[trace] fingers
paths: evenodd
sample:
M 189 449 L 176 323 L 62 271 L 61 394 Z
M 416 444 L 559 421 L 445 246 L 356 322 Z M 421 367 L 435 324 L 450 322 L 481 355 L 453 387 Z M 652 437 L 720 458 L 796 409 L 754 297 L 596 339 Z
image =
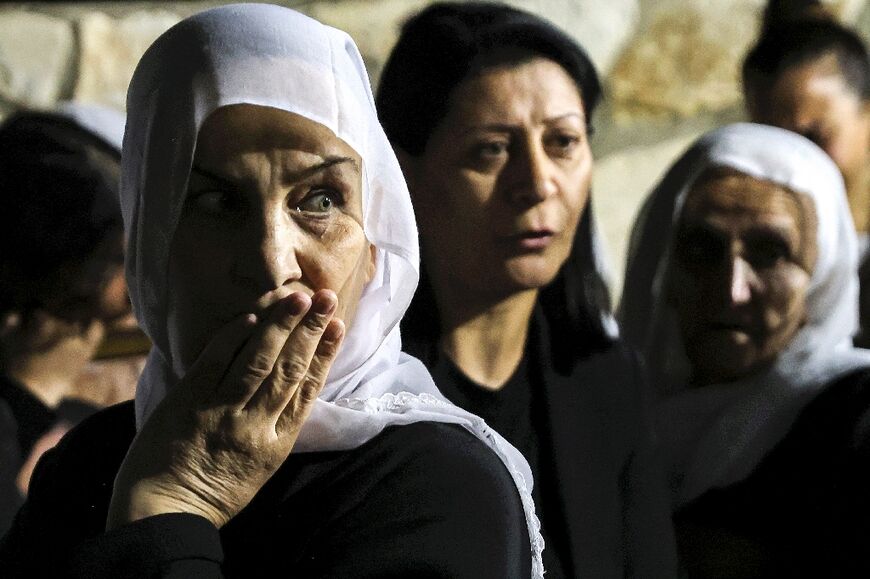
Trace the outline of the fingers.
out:
M 338 319 L 333 319 L 324 331 L 310 364 L 306 377 L 282 409 L 276 424 L 276 432 L 280 434 L 300 429 L 305 420 L 308 416 L 325 383 L 330 370 L 339 350 L 345 334 L 345 327 L 343 321 Z
M 311 307 L 311 298 L 300 292 L 296 292 L 278 303 L 269 316 L 261 324 L 235 358 L 230 368 L 219 387 L 219 395 L 225 400 L 244 405 L 272 372 L 275 364 L 290 334 L 299 324 Z
M 189 382 L 188 389 L 208 389 L 215 388 L 227 372 L 231 362 L 251 335 L 257 319 L 253 315 L 249 314 L 234 319 L 220 329 L 203 350 L 191 368 L 186 375 Z
M 275 418 L 283 410 L 298 388 L 305 381 L 312 360 L 337 307 L 337 298 L 334 292 L 327 290 L 320 290 L 313 295 L 311 308 L 286 341 L 275 363 L 271 373 L 261 386 L 251 397 L 245 409 L 252 411 L 259 411 Z

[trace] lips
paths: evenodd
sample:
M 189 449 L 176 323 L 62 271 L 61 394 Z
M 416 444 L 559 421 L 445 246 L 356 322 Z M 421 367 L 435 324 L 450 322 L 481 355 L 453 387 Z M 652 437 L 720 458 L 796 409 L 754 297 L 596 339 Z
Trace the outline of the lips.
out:
M 753 324 L 734 321 L 726 321 L 720 320 L 707 323 L 705 328 L 709 331 L 717 332 L 736 333 L 743 334 L 750 337 L 756 334 L 757 330 Z
M 518 249 L 526 251 L 539 251 L 547 248 L 552 242 L 555 237 L 555 233 L 547 229 L 527 231 L 512 235 L 507 238 L 509 242 Z

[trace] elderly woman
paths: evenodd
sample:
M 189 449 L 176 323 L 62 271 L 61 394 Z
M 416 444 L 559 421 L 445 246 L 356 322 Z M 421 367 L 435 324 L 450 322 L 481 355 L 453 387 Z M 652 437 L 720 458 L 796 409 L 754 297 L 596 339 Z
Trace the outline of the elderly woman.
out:
M 123 242 L 118 190 L 120 170 L 120 142 L 113 142 L 114 132 L 123 132 L 124 116 L 117 112 L 68 104 L 62 113 L 20 111 L 0 124 L 0 256 L 0 535 L 7 530 L 26 493 L 32 470 L 43 451 L 53 445 L 68 428 L 95 410 L 93 406 L 69 398 L 81 373 L 93 357 L 106 332 L 130 311 L 123 275 Z
M 867 490 L 870 481 L 870 416 L 870 353 L 851 347 L 851 337 L 857 326 L 857 246 L 840 173 L 821 149 L 803 137 L 778 128 L 739 123 L 707 134 L 675 164 L 647 202 L 637 223 L 626 277 L 623 328 L 642 342 L 662 397 L 658 415 L 674 498 L 680 554 L 692 577 L 859 577 L 870 571 L 865 549 L 870 536 Z
M 263 5 L 234 5 L 203 12 L 171 28 L 145 53 L 129 89 L 122 176 L 122 205 L 129 244 L 127 274 L 135 311 L 154 345 L 133 404 L 116 406 L 81 425 L 39 464 L 29 498 L 0 551 L 4 577 L 74 575 L 88 577 L 249 577 L 287 575 L 303 577 L 542 577 L 541 543 L 530 492 L 531 476 L 523 457 L 478 418 L 442 400 L 423 365 L 400 352 L 398 326 L 418 279 L 416 232 L 408 193 L 395 157 L 377 121 L 362 59 L 348 36 L 288 9 Z
M 500 4 L 438 3 L 408 20 L 383 72 L 376 103 L 388 136 L 396 149 L 410 188 L 420 228 L 425 278 L 403 325 L 404 346 L 427 363 L 439 388 L 452 402 L 479 415 L 516 446 L 530 462 L 536 482 L 534 492 L 546 545 L 544 560 L 548 577 L 674 577 L 676 567 L 664 485 L 652 450 L 649 415 L 644 404 L 642 373 L 635 356 L 612 336 L 611 317 L 596 255 L 589 194 L 592 163 L 588 137 L 590 119 L 601 93 L 596 74 L 584 51 L 569 37 L 538 17 Z

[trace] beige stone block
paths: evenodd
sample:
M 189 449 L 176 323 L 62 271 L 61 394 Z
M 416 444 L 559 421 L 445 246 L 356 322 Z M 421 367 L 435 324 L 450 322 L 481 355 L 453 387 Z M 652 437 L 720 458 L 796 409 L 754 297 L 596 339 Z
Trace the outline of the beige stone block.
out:
M 638 0 L 609 0 L 605 2 L 598 0 L 508 0 L 507 3 L 534 13 L 550 21 L 573 37 L 586 51 L 600 73 L 608 72 L 634 33 L 640 19 L 640 8 Z
M 610 68 L 630 37 L 639 19 L 638 0 L 612 0 L 604 4 L 596 0 L 508 0 L 507 3 L 539 15 L 551 21 L 577 40 L 586 50 L 598 69 L 606 71 Z M 358 45 L 366 63 L 370 75 L 375 86 L 380 72 L 396 40 L 402 23 L 413 14 L 429 4 L 429 0 L 346 0 L 338 2 L 318 2 L 302 7 L 311 16 L 323 22 L 348 32 Z
M 306 13 L 317 20 L 346 32 L 351 36 L 357 45 L 364 60 L 374 89 L 376 88 L 380 73 L 398 36 L 401 25 L 411 15 L 430 3 L 425 0 L 379 0 L 375 2 L 368 0 L 345 0 L 340 2 L 317 2 L 304 8 Z
M 611 266 L 613 303 L 617 304 L 621 293 L 630 234 L 637 213 L 642 203 L 670 166 L 697 138 L 703 131 L 666 139 L 648 146 L 627 148 L 596 160 L 593 177 L 593 204 Z
M 846 23 L 853 24 L 857 22 L 861 14 L 866 8 L 868 4 L 866 0 L 826 0 L 822 3 L 830 7 L 833 13 L 841 20 Z
M 733 107 L 741 102 L 740 69 L 745 53 L 755 38 L 758 26 L 759 6 L 751 2 L 725 2 L 713 5 L 701 2 L 688 2 L 665 5 L 654 11 L 647 26 L 632 42 L 614 67 L 609 82 L 615 120 L 623 124 L 637 118 L 654 117 L 686 118 L 707 112 L 719 112 Z
M 74 35 L 72 25 L 67 21 L 47 15 L 24 11 L 9 11 L 0 13 L 0 99 L 10 103 L 38 107 L 49 107 L 63 96 L 69 81 L 69 70 L 74 58 Z
M 115 107 L 124 110 L 127 88 L 136 65 L 144 52 L 159 35 L 181 19 L 177 14 L 161 10 L 147 11 L 138 11 L 116 19 L 99 12 L 90 12 L 83 15 L 79 21 L 80 39 L 79 75 L 75 90 L 76 99 Z

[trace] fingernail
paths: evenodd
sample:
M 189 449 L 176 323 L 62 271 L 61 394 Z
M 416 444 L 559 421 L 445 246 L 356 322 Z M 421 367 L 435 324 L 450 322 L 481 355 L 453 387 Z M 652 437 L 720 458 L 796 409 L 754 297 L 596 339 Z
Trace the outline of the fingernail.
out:
M 344 331 L 344 325 L 339 319 L 334 322 L 329 324 L 323 333 L 322 340 L 328 343 L 333 344 L 337 342 L 342 338 Z
M 313 304 L 313 308 L 316 313 L 324 315 L 332 313 L 335 309 L 337 300 L 330 294 L 322 292 L 316 295 Z
M 307 295 L 300 293 L 293 293 L 287 299 L 287 312 L 291 315 L 295 316 L 303 314 L 311 305 L 311 300 Z

